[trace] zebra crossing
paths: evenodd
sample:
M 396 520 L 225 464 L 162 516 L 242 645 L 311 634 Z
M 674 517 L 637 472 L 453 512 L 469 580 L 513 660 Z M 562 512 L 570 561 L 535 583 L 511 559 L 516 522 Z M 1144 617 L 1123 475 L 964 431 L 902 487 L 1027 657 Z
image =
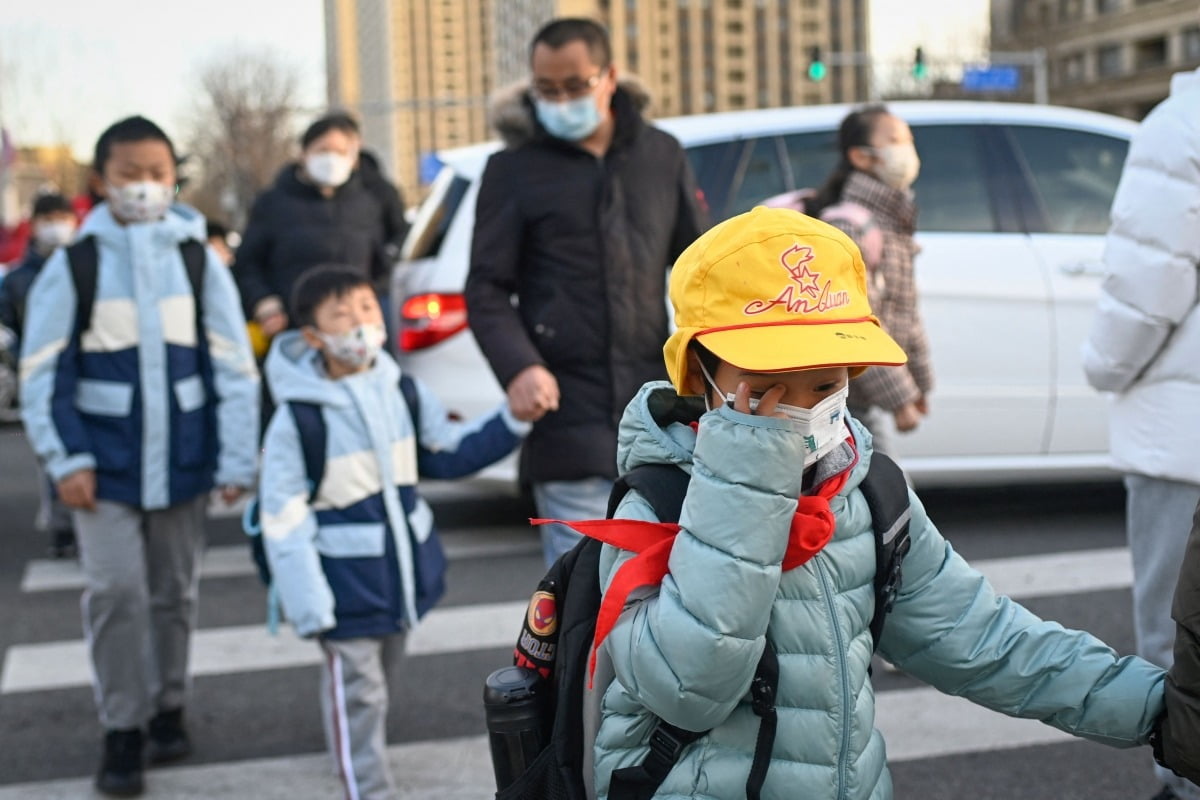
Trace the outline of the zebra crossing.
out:
M 408 725 L 388 751 L 404 798 L 482 798 L 495 791 L 478 701 L 485 664 L 501 666 L 510 650 L 530 591 L 541 569 L 537 537 L 514 518 L 501 525 L 458 525 L 442 529 L 449 558 L 465 587 L 430 614 L 408 642 L 408 662 L 418 671 L 441 677 L 445 685 L 423 694 L 436 695 L 458 721 Z M 279 684 L 298 707 L 310 710 L 307 736 L 267 754 L 247 745 L 244 756 L 205 762 L 202 742 L 189 763 L 148 773 L 148 796 L 162 798 L 318 798 L 338 796 L 337 781 L 313 733 L 316 717 L 313 676 L 320 656 L 316 647 L 283 629 L 274 637 L 265 630 L 263 608 L 244 601 L 262 594 L 254 568 L 231 522 L 220 528 L 201 566 L 201 606 L 216 608 L 222 624 L 202 624 L 194 638 L 192 662 L 197 684 L 228 695 L 243 685 Z M 948 757 L 1052 746 L 1072 739 L 1035 721 L 1014 720 L 912 682 L 879 689 L 876 720 L 888 743 L 889 759 L 894 766 Z M 1128 590 L 1131 578 L 1128 551 L 1108 540 L 1108 546 L 983 558 L 971 561 L 1001 591 L 1017 598 L 1091 599 L 1098 593 Z M 91 677 L 83 638 L 49 638 L 7 645 L 0 670 L 0 722 L 7 706 L 46 710 L 67 696 L 79 704 L 87 695 Z M 87 753 L 55 770 L 27 770 L 14 780 L 0 774 L 0 800 L 89 797 L 98 735 L 75 733 Z M 29 558 L 13 582 L 21 609 L 76 597 L 82 583 L 76 563 Z M 241 719 L 210 721 L 211 733 L 222 740 L 238 735 Z M 246 688 L 245 714 L 273 714 Z M 0 723 L 0 748 L 22 733 Z M 90 707 L 75 710 L 81 725 L 94 725 Z M 421 691 L 407 686 L 400 695 L 420 699 Z M 457 502 L 453 493 L 441 499 L 445 505 Z

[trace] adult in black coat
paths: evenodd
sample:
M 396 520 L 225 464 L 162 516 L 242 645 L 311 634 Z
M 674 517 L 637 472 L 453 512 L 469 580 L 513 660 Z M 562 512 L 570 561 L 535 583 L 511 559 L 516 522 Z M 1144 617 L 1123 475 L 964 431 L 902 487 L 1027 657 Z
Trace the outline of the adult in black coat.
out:
M 386 180 L 372 156 L 362 154 L 359 125 L 347 114 L 331 113 L 312 123 L 301 138 L 302 156 L 298 163 L 289 164 L 281 170 L 274 185 L 257 198 L 237 252 L 234 270 L 248 318 L 256 320 L 268 337 L 289 326 L 288 307 L 292 288 L 299 276 L 315 265 L 337 263 L 360 269 L 384 292 L 395 255 L 406 231 L 401 197 L 396 187 Z
M 666 378 L 662 349 L 668 333 L 665 291 L 666 268 L 705 228 L 696 185 L 682 146 L 673 137 L 647 124 L 641 116 L 646 97 L 617 82 L 606 31 L 591 20 L 561 19 L 550 23 L 535 36 L 531 49 L 532 83 L 497 102 L 492 116 L 508 147 L 490 157 L 480 183 L 466 297 L 470 327 L 518 417 L 537 419 L 522 452 L 522 474 L 532 485 L 541 516 L 568 519 L 604 516 L 609 485 L 616 472 L 616 431 L 624 408 L 645 381 Z M 563 527 L 548 526 L 542 532 L 548 562 L 576 539 Z

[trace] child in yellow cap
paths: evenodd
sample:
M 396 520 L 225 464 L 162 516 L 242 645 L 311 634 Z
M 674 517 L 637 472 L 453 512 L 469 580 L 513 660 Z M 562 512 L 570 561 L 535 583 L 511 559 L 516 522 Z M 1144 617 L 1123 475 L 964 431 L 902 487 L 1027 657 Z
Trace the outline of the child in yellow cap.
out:
M 872 519 L 860 486 L 873 458 L 870 433 L 844 411 L 848 382 L 870 366 L 904 364 L 904 352 L 879 326 L 867 300 L 864 265 L 856 246 L 841 231 L 791 210 L 758 208 L 713 227 L 682 254 L 671 273 L 670 290 L 677 328 L 664 347 L 670 382 L 648 383 L 629 406 L 621 423 L 618 463 L 622 475 L 644 463 L 678 465 L 690 474 L 678 527 L 657 580 L 626 580 L 620 570 L 638 556 L 606 544 L 599 565 L 606 600 L 616 592 L 620 615 L 602 632 L 591 702 L 599 705 L 593 749 L 595 795 L 616 800 L 639 780 L 640 767 L 694 737 L 664 735 L 663 730 L 707 732 L 686 745 L 652 795 L 663 798 L 805 798 L 809 800 L 886 800 L 892 796 L 884 743 L 874 724 L 874 696 L 870 681 L 876 555 Z M 903 579 L 880 640 L 879 652 L 911 676 L 1009 715 L 1035 718 L 1070 733 L 1121 748 L 1149 743 L 1163 709 L 1163 670 L 1134 656 L 1120 657 L 1099 639 L 1040 619 L 993 588 L 953 551 L 910 491 L 910 550 L 903 561 Z M 632 490 L 617 508 L 617 518 L 657 522 L 650 501 Z M 772 698 L 755 674 L 767 648 L 775 652 L 779 678 Z M 774 744 L 755 760 L 756 743 L 767 728 L 754 706 L 774 707 Z

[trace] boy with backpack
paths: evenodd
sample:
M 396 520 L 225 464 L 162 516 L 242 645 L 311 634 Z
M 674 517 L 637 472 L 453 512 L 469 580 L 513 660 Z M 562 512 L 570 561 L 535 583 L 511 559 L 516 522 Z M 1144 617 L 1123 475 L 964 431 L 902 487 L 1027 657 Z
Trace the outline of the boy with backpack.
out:
M 916 678 L 1009 715 L 1036 718 L 1073 734 L 1122 748 L 1149 743 L 1162 721 L 1164 671 L 1134 656 L 1121 657 L 1091 635 L 1043 621 L 993 589 L 952 550 L 910 491 L 908 512 L 880 537 L 872 531 L 873 510 L 860 488 L 873 467 L 871 435 L 845 411 L 849 381 L 871 366 L 904 364 L 905 354 L 880 327 L 867 301 L 865 271 L 858 249 L 841 230 L 791 210 L 759 208 L 716 226 L 691 245 L 676 262 L 669 282 L 677 329 L 663 348 L 671 382 L 648 383 L 627 409 L 620 428 L 619 471 L 628 476 L 644 465 L 671 465 L 689 473 L 674 520 L 665 519 L 636 486 L 621 499 L 610 521 L 575 523 L 579 530 L 606 542 L 599 556 L 600 603 L 580 725 L 595 738 L 573 770 L 583 774 L 588 795 L 603 798 L 836 798 L 886 800 L 892 794 L 883 739 L 874 728 L 874 698 L 868 675 L 876 633 L 880 653 Z M 907 535 L 901 574 L 880 574 L 876 543 Z M 880 578 L 897 584 L 883 631 L 873 630 Z M 566 608 L 556 623 L 566 637 L 575 623 Z
M 385 734 L 389 677 L 402 654 L 405 636 L 443 594 L 446 563 L 429 507 L 417 493 L 417 478 L 456 478 L 475 472 L 514 451 L 530 425 L 513 417 L 507 404 L 480 421 L 454 422 L 428 388 L 406 376 L 382 349 L 385 337 L 383 315 L 367 275 L 350 267 L 330 266 L 311 269 L 297 281 L 289 308 L 299 329 L 277 335 L 265 365 L 270 391 L 278 404 L 265 438 L 260 500 L 263 543 L 282 610 L 300 636 L 317 639 L 324 654 L 320 699 L 327 740 L 349 798 L 394 798 L 397 792 L 387 766 Z
M 101 793 L 129 797 L 143 792 L 144 743 L 151 763 L 180 759 L 192 750 L 182 716 L 187 692 L 190 634 L 196 622 L 199 566 L 208 494 L 217 486 L 227 503 L 254 484 L 259 380 L 248 343 L 236 288 L 227 270 L 204 245 L 205 219 L 193 209 L 174 203 L 177 159 L 170 138 L 150 120 L 134 116 L 109 126 L 96 143 L 92 181 L 104 200 L 85 219 L 76 244 L 56 250 L 33 283 L 26 307 L 21 363 L 22 414 L 26 432 L 64 504 L 71 508 L 84 578 L 83 621 L 89 643 L 100 722 L 106 730 L 103 760 L 95 782 Z

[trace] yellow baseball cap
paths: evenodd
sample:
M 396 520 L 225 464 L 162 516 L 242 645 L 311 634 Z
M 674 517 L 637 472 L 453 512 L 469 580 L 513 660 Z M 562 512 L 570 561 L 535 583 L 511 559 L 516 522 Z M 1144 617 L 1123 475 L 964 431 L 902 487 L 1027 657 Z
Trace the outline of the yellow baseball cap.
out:
M 855 375 L 870 365 L 902 365 L 908 360 L 903 350 L 882 328 L 871 311 L 866 288 L 866 270 L 858 248 L 848 236 L 831 225 L 789 209 L 759 207 L 715 225 L 681 253 L 670 274 L 669 294 L 675 313 L 676 329 L 663 347 L 668 373 L 679 394 L 688 394 L 688 345 L 694 338 L 721 359 L 745 371 L 770 373 L 831 366 L 851 366 Z

